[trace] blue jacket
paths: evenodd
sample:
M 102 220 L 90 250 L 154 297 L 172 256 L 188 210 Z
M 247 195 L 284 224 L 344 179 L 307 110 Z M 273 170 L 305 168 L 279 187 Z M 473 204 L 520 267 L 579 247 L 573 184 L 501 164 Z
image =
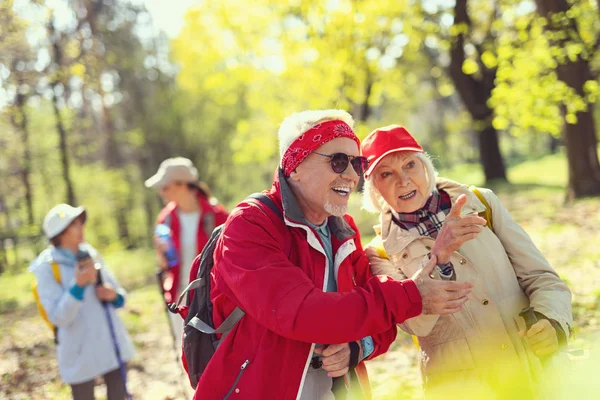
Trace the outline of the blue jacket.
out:
M 69 384 L 83 383 L 118 368 L 118 364 L 110 331 L 103 305 L 98 299 L 93 285 L 86 286 L 83 291 L 83 299 L 79 300 L 70 291 L 75 284 L 75 275 L 76 257 L 71 251 L 51 246 L 42 252 L 28 268 L 36 277 L 40 299 L 49 319 L 58 329 L 57 357 L 60 375 L 63 381 Z M 123 362 L 128 361 L 134 356 L 134 348 L 123 324 L 116 312 L 115 306 L 111 304 L 109 310 Z M 100 263 L 103 282 L 112 284 L 124 300 L 125 292 L 118 284 L 113 276 L 104 265 L 102 257 L 91 245 L 84 244 L 94 261 Z M 52 272 L 51 264 L 52 260 L 60 265 L 61 283 L 56 282 Z

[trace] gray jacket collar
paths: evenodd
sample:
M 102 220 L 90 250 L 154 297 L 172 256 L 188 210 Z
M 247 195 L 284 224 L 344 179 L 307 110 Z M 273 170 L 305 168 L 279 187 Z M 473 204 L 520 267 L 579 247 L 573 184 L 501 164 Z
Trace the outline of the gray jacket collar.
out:
M 304 216 L 287 180 L 281 168 L 278 168 L 278 176 L 281 196 L 282 200 L 283 212 L 285 219 L 308 226 L 308 222 Z M 328 225 L 332 234 L 340 241 L 344 241 L 352 237 L 356 236 L 356 232 L 352 229 L 344 217 L 329 216 L 328 219 Z

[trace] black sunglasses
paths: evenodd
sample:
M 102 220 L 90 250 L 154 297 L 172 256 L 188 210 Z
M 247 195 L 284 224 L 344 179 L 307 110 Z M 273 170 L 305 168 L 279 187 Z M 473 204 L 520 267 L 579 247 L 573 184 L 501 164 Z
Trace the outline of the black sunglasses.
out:
M 355 172 L 360 176 L 362 176 L 365 170 L 368 168 L 369 162 L 367 158 L 363 156 L 354 156 L 348 155 L 344 153 L 324 154 L 316 152 L 312 152 L 321 156 L 330 158 L 330 163 L 332 170 L 336 173 L 341 174 L 347 169 L 349 164 L 351 164 Z

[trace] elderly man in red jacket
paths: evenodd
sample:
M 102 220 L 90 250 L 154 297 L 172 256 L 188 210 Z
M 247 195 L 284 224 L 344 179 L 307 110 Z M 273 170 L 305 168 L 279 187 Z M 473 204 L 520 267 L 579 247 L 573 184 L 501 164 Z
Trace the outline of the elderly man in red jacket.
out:
M 194 399 L 345 399 L 350 391 L 354 397 L 370 398 L 370 389 L 363 361 L 385 353 L 396 336 L 396 324 L 422 313 L 447 314 L 458 311 L 466 300 L 471 287 L 468 283 L 448 282 L 430 279 L 429 275 L 435 266 L 435 257 L 410 280 L 396 281 L 384 276 L 373 277 L 354 220 L 346 214 L 348 199 L 368 163 L 359 153 L 359 141 L 352 129 L 352 116 L 340 110 L 298 112 L 285 119 L 279 131 L 281 161 L 272 188 L 264 192 L 282 212 L 283 219 L 268 208 L 249 201 L 242 203 L 231 212 L 215 250 L 211 294 L 214 322 L 217 327 L 237 306 L 246 312 L 221 343 L 200 379 Z

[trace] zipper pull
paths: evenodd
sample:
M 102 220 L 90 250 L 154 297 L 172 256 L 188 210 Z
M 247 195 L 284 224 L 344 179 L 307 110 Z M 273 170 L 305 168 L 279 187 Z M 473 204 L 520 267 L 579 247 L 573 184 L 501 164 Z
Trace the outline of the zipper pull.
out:
M 250 362 L 251 361 L 247 360 L 241 365 L 241 370 L 244 370 Z

